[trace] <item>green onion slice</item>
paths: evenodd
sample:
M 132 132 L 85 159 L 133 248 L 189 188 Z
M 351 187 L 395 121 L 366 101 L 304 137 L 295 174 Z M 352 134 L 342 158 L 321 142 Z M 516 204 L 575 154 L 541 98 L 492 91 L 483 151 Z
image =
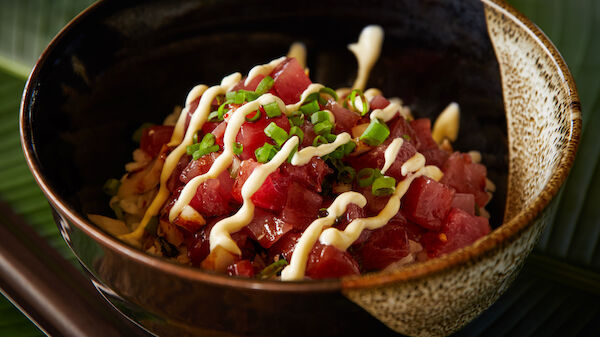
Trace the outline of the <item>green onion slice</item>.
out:
M 233 145 L 233 150 L 234 154 L 239 155 L 243 152 L 243 146 L 242 144 L 238 142 L 234 142 Z
M 310 115 L 315 112 L 320 110 L 319 103 L 315 100 L 313 101 L 305 104 L 300 107 L 300 109 L 304 114 L 309 115 Z
M 303 142 L 304 132 L 300 128 L 296 126 L 292 126 L 290 129 L 289 135 L 290 137 L 294 135 L 298 136 L 299 140 L 299 144 L 301 144 Z
M 321 135 L 327 134 L 330 133 L 333 128 L 333 124 L 328 120 L 317 123 L 317 124 L 314 125 L 314 130 L 316 134 Z M 389 130 L 388 133 L 389 135 Z
M 338 96 L 336 92 L 332 89 L 328 87 L 324 87 L 319 90 L 320 93 L 326 94 L 332 97 L 336 101 L 338 100 Z
M 404 140 L 409 141 L 411 140 L 411 137 L 407 134 L 403 134 L 402 137 Z
M 357 172 L 357 180 L 358 184 L 360 187 L 364 187 L 372 185 L 375 179 L 381 177 L 381 173 L 378 169 L 368 168 L 364 168 Z
M 247 114 L 245 118 L 247 122 L 254 122 L 261 118 L 261 113 L 260 109 L 257 109 L 255 113 L 250 117 L 248 116 L 252 113 Z
M 395 190 L 396 181 L 393 177 L 385 176 L 376 178 L 373 182 L 372 187 L 372 191 L 373 195 L 378 196 L 382 196 L 391 195 Z
M 276 153 L 277 151 L 274 146 L 268 143 L 266 143 L 261 147 L 260 147 L 255 150 L 255 154 L 257 161 L 261 163 L 265 163 L 272 159 Z
M 244 95 L 244 101 L 248 101 L 248 102 L 256 100 L 260 95 L 257 93 L 253 91 L 244 90 L 240 90 L 237 92 L 242 92 Z
M 235 91 L 231 91 L 226 93 L 225 97 L 227 101 L 231 101 L 233 104 L 236 94 L 238 93 Z
M 259 279 L 264 280 L 269 279 L 277 275 L 284 267 L 288 265 L 287 261 L 284 259 L 278 259 L 280 260 L 276 261 L 263 269 L 257 276 Z
M 311 123 L 316 124 L 323 121 L 330 121 L 330 116 L 328 112 L 323 110 L 321 110 L 316 112 L 311 115 Z
M 192 154 L 200 149 L 200 144 L 196 143 L 187 146 L 186 151 L 186 152 L 188 155 L 192 155 Z
M 223 115 L 219 116 L 219 112 L 217 111 L 212 111 L 208 116 L 208 121 L 211 122 L 215 122 L 222 121 L 223 119 Z
M 205 155 L 210 153 L 219 151 L 219 146 L 215 144 L 215 145 L 208 146 L 206 147 L 202 147 L 198 150 L 194 152 L 192 156 L 193 158 L 193 160 L 197 160 L 201 157 Z
M 350 166 L 343 166 L 338 170 L 338 174 L 337 176 L 338 180 L 342 182 L 343 183 L 351 183 L 354 179 L 356 177 L 356 173 L 355 169 Z
M 262 106 L 264 107 L 263 108 L 269 118 L 277 117 L 281 115 L 281 111 L 277 102 L 273 102 Z
M 312 146 L 316 147 L 322 144 L 327 144 L 330 142 L 324 136 L 318 135 L 314 138 Z
M 298 144 L 296 144 L 290 153 L 287 159 L 287 162 L 290 163 L 291 163 L 293 156 L 297 153 L 298 149 Z
M 343 145 L 344 153 L 344 155 L 347 155 L 351 153 L 356 147 L 356 143 L 352 142 L 354 141 L 349 141 L 349 142 Z
M 295 113 L 288 117 L 288 118 L 291 124 L 298 127 L 302 126 L 303 123 L 304 125 L 304 114 L 300 113 Z
M 289 138 L 288 133 L 283 129 L 273 122 L 272 122 L 264 129 L 264 133 L 269 137 L 272 138 L 279 147 Z
M 266 93 L 270 90 L 274 83 L 274 79 L 269 76 L 265 76 L 258 85 L 255 91 L 258 95 L 261 95 Z
M 337 135 L 329 133 L 330 134 L 325 134 L 324 136 L 327 140 L 330 143 L 334 142 L 337 138 Z
M 102 188 L 104 192 L 105 193 L 110 196 L 112 196 L 116 195 L 121 184 L 121 182 L 117 179 L 111 178 L 106 181 Z
M 198 143 L 198 132 L 195 132 L 192 137 L 193 143 Z
M 355 111 L 360 111 L 362 117 L 363 116 L 368 112 L 368 104 L 367 100 L 362 91 L 363 90 L 357 89 L 353 89 L 349 96 L 350 100 L 350 101 Z M 355 100 L 357 95 L 360 97 L 362 104 L 362 111 L 361 111 L 357 108 Z
M 387 125 L 377 119 L 371 120 L 370 124 L 360 137 L 360 140 L 367 144 L 371 146 L 376 146 L 382 143 L 386 140 L 390 133 L 390 131 Z
M 235 92 L 235 95 L 233 100 L 234 102 L 234 104 L 243 104 L 246 99 L 244 91 L 240 91 L 242 90 Z

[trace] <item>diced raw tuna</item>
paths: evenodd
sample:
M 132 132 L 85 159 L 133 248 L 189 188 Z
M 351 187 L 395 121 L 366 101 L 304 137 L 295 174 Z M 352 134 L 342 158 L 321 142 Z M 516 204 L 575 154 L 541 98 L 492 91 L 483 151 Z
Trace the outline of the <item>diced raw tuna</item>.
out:
M 300 99 L 302 93 L 312 82 L 306 74 L 303 69 L 295 58 L 286 58 L 271 74 L 274 80 L 273 89 L 276 93 L 283 101 L 286 104 L 290 104 L 297 103 Z
M 390 142 L 396 138 L 402 138 L 406 141 L 410 142 L 415 148 L 419 149 L 418 138 L 415 132 L 408 121 L 401 117 L 397 117 L 388 123 L 390 131 L 390 134 L 387 141 Z
M 486 182 L 486 175 L 487 171 L 485 166 L 480 164 L 472 163 L 471 158 L 468 154 L 462 154 L 455 151 L 448 159 L 443 166 L 442 170 L 444 175 L 440 181 L 454 188 L 457 192 L 473 194 L 476 202 L 479 207 L 484 207 L 489 200 L 489 196 L 485 190 Z
M 361 118 L 361 116 L 354 112 L 345 108 L 332 99 L 327 102 L 325 109 L 329 110 L 333 113 L 335 120 L 335 127 L 334 132 L 337 133 L 346 132 L 350 133 L 352 129 Z
M 405 227 L 399 224 L 390 223 L 385 226 L 372 231 L 364 244 L 354 252 L 361 263 L 362 269 L 366 271 L 377 270 L 385 268 L 390 264 L 401 259 L 409 254 L 408 237 Z
M 385 163 L 385 151 L 391 142 L 393 140 L 389 139 L 387 141 L 362 155 L 354 157 L 348 157 L 347 161 L 357 172 L 364 168 L 375 168 L 382 169 Z M 416 150 L 410 142 L 404 141 L 394 161 L 385 174 L 385 175 L 393 177 L 397 180 L 403 179 L 401 168 L 406 161 L 416 154 Z
M 418 151 L 422 151 L 430 149 L 438 149 L 438 144 L 433 139 L 431 135 L 431 120 L 428 118 L 423 118 L 421 119 L 417 119 L 410 122 L 411 126 L 415 132 L 417 149 Z
M 333 171 L 325 162 L 325 161 L 318 157 L 313 157 L 307 164 L 300 166 L 294 166 L 289 163 L 284 163 L 281 167 L 282 173 L 291 177 L 291 179 L 301 184 L 305 187 L 321 193 L 322 183 L 326 175 L 333 173 Z
M 294 181 L 290 185 L 288 189 L 284 207 L 281 213 L 281 217 L 284 221 L 293 225 L 294 229 L 299 230 L 304 230 L 311 222 L 317 218 L 318 212 L 322 205 L 323 199 L 319 194 L 306 188 Z
M 435 230 L 439 230 L 443 221 L 451 207 L 455 192 L 450 188 L 434 180 L 422 176 L 415 179 L 402 199 L 402 209 L 405 216 L 412 221 L 428 229 Z
M 174 128 L 173 126 L 159 125 L 146 128 L 143 132 L 140 144 L 140 148 L 149 155 L 154 158 L 154 157 L 158 156 L 163 145 L 167 144 L 170 141 Z
M 378 95 L 373 97 L 369 103 L 371 111 L 378 109 L 383 109 L 389 105 L 390 101 L 385 98 L 385 97 L 381 95 Z
M 452 202 L 452 207 L 458 208 L 463 210 L 472 215 L 475 215 L 475 200 L 473 195 L 472 194 L 460 193 L 455 193 L 454 198 Z
M 344 276 L 361 274 L 360 273 L 358 264 L 348 252 L 340 250 L 332 246 L 327 245 L 323 245 L 317 242 L 310 253 L 307 263 L 306 272 L 306 276 L 313 279 L 338 278 Z
M 363 194 L 367 201 L 367 203 L 364 209 L 368 216 L 373 216 L 379 213 L 385 206 L 389 200 L 389 196 L 376 196 L 372 194 L 371 186 L 367 186 L 369 187 L 359 188 L 358 192 Z
M 305 120 L 303 124 L 302 124 L 300 128 L 301 128 L 304 134 L 302 143 L 300 147 L 301 148 L 314 145 L 313 144 L 313 142 L 317 135 L 314 131 L 314 126 L 310 121 L 306 120 Z
M 169 179 L 167 182 L 167 187 L 170 192 L 174 191 L 178 188 L 184 184 L 180 180 L 180 176 L 185 168 L 187 167 L 192 157 L 188 155 L 183 155 L 178 162 Z
M 298 241 L 302 234 L 298 232 L 289 232 L 284 235 L 268 249 L 268 257 L 271 262 L 277 256 L 282 256 L 286 261 L 290 262 L 292 254 Z
M 491 230 L 487 219 L 483 217 L 474 216 L 458 208 L 452 208 L 444 221 L 441 231 L 437 232 L 432 231 L 424 235 L 421 241 L 428 254 L 429 257 L 435 257 L 446 254 L 469 245 L 490 232 Z
M 255 271 L 251 261 L 246 259 L 238 261 L 227 267 L 227 271 L 228 275 L 233 276 L 237 276 L 241 277 L 250 278 L 254 277 Z
M 210 168 L 219 154 L 214 151 L 213 153 L 203 156 L 196 160 L 191 160 L 187 165 L 181 172 L 179 179 L 182 183 L 186 184 L 192 179 L 197 176 L 204 174 L 209 171 Z
M 256 241 L 264 248 L 269 248 L 294 227 L 292 225 L 284 221 L 271 212 L 263 210 L 259 208 L 255 208 L 254 216 L 251 222 L 243 229 L 252 239 Z
M 190 202 L 190 206 L 199 212 L 203 216 L 208 217 L 229 214 L 232 209 L 229 203 L 231 199 L 231 190 L 234 183 L 228 172 L 224 170 L 217 179 L 210 179 L 202 183 L 198 188 L 194 197 Z
M 449 153 L 441 149 L 437 148 L 431 148 L 433 149 L 429 149 L 421 151 L 420 151 L 424 156 L 426 160 L 426 165 L 434 165 L 440 168 L 442 168 L 444 164 L 450 155 Z
M 290 128 L 289 120 L 284 115 L 274 118 L 267 118 L 262 114 L 261 118 L 255 122 L 244 122 L 241 127 L 240 131 L 237 136 L 236 141 L 243 145 L 243 151 L 240 157 L 242 160 L 251 159 L 249 158 L 256 159 L 255 154 L 255 150 L 263 145 L 267 142 L 271 144 L 274 144 L 271 138 L 264 133 L 264 130 L 272 121 L 287 132 L 289 132 Z
M 276 170 L 267 177 L 259 189 L 252 195 L 251 199 L 256 206 L 274 211 L 281 211 L 285 203 L 287 196 L 287 192 L 291 178 L 280 173 L 280 171 Z M 251 159 L 242 161 L 240 168 L 240 171 L 233 187 L 232 194 L 233 198 L 239 202 L 244 202 L 241 193 L 243 185 L 256 167 L 260 164 Z
M 225 131 L 227 126 L 227 122 L 222 122 L 216 126 L 211 132 L 215 137 L 215 143 L 221 147 L 222 150 L 223 146 L 223 140 Z

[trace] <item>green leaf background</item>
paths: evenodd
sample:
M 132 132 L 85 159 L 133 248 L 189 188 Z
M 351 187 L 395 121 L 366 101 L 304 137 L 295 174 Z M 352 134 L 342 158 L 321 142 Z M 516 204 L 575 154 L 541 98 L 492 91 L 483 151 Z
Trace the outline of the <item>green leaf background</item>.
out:
M 545 232 L 534 254 L 527 263 L 524 274 L 501 300 L 458 335 L 572 335 L 598 332 L 590 322 L 596 320 L 600 312 L 600 230 L 600 70 L 600 0 L 509 0 L 512 4 L 533 20 L 553 41 L 567 62 L 576 80 L 583 107 L 583 137 L 574 168 L 559 196 L 560 202 L 553 225 Z M 76 262 L 58 232 L 46 201 L 35 183 L 25 163 L 19 143 L 18 126 L 18 111 L 22 90 L 29 71 L 44 48 L 66 23 L 90 4 L 91 0 L 0 0 L 0 159 L 0 199 L 8 202 L 54 247 L 68 259 Z M 4 298 L 0 297 L 0 336 L 38 336 L 43 334 Z M 518 322 L 529 318 L 541 323 L 524 325 Z

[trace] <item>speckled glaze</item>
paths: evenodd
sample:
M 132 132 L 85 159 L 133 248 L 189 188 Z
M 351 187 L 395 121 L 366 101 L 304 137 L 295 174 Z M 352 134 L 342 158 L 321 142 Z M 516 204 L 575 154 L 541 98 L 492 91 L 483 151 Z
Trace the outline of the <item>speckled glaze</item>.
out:
M 277 7 L 267 0 L 233 1 L 135 0 L 127 1 L 99 1 L 69 24 L 43 53 L 30 76 L 23 98 L 20 124 L 24 152 L 32 173 L 55 210 L 55 218 L 62 234 L 101 293 L 123 313 L 147 329 L 162 336 L 394 336 L 398 333 L 414 336 L 443 336 L 454 332 L 481 313 L 509 287 L 548 221 L 554 199 L 573 162 L 581 127 L 579 102 L 571 75 L 555 48 L 534 25 L 500 0 L 322 0 L 318 2 L 279 2 Z M 231 71 L 243 71 L 285 53 L 293 40 L 306 42 L 313 80 L 335 87 L 349 85 L 354 77 L 355 61 L 346 49 L 363 27 L 376 22 L 387 31 L 381 57 L 374 68 L 369 84 L 392 96 L 399 95 L 421 117 L 434 117 L 452 100 L 461 104 L 461 131 L 455 147 L 463 151 L 479 150 L 497 190 L 488 206 L 494 231 L 473 245 L 443 257 L 397 270 L 344 279 L 292 282 L 250 280 L 211 273 L 147 255 L 105 233 L 87 221 L 86 213 L 112 214 L 101 187 L 108 177 L 119 177 L 135 146 L 130 135 L 142 122 L 160 122 L 196 83 L 214 84 Z M 287 25 L 264 25 L 284 19 Z
M 552 200 L 566 176 L 573 162 L 581 128 L 580 104 L 570 72 L 555 47 L 532 23 L 507 4 L 499 0 L 483 0 L 489 34 L 500 66 L 509 142 L 509 172 L 505 216 L 503 225 L 471 246 L 441 258 L 395 272 L 375 274 L 360 278 L 344 280 L 342 287 L 345 295 L 394 330 L 410 336 L 445 336 L 460 329 L 487 308 L 504 292 L 514 279 L 549 221 L 555 204 Z

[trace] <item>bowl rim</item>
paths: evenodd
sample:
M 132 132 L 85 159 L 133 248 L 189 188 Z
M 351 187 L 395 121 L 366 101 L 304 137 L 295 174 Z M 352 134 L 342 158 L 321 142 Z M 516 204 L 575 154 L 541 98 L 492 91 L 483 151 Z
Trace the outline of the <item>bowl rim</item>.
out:
M 28 166 L 40 188 L 60 217 L 66 217 L 68 221 L 101 245 L 148 267 L 185 279 L 228 287 L 280 292 L 318 292 L 343 291 L 386 285 L 401 281 L 416 280 L 444 272 L 452 268 L 479 260 L 492 254 L 494 250 L 517 239 L 519 235 L 531 226 L 532 222 L 551 201 L 565 180 L 573 164 L 581 133 L 581 106 L 573 78 L 565 62 L 556 48 L 544 33 L 533 23 L 504 0 L 480 0 L 483 6 L 489 6 L 509 18 L 534 37 L 547 51 L 556 64 L 569 91 L 569 104 L 571 127 L 569 140 L 559 164 L 541 192 L 528 208 L 515 215 L 509 222 L 505 222 L 493 231 L 473 244 L 444 256 L 427 261 L 413 264 L 399 270 L 374 272 L 363 275 L 327 280 L 305 280 L 288 282 L 237 278 L 174 263 L 162 258 L 152 256 L 126 244 L 101 230 L 69 207 L 67 202 L 52 190 L 42 173 L 34 150 L 31 145 L 31 133 L 28 127 L 28 112 L 33 104 L 32 99 L 36 90 L 33 86 L 37 81 L 50 55 L 72 30 L 76 29 L 88 17 L 94 14 L 110 1 L 100 0 L 90 6 L 70 21 L 53 39 L 40 56 L 30 74 L 26 83 L 21 102 L 19 123 L 21 144 Z

